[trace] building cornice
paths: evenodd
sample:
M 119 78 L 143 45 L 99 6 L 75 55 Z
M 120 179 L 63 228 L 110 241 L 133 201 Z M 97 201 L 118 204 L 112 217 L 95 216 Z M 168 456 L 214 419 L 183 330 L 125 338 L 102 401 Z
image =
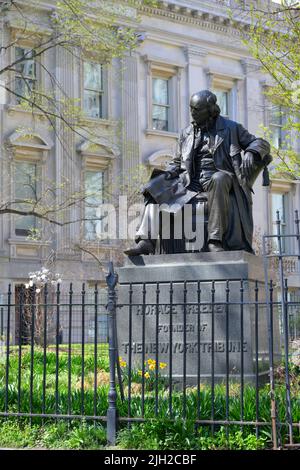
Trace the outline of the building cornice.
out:
M 150 16 L 158 16 L 166 18 L 175 22 L 193 25 L 201 27 L 201 28 L 221 33 L 230 34 L 237 37 L 241 37 L 241 33 L 237 27 L 242 25 L 245 31 L 249 30 L 249 25 L 248 23 L 237 18 L 232 19 L 223 11 L 218 11 L 220 5 L 216 3 L 213 12 L 205 10 L 205 7 L 194 9 L 181 6 L 168 1 L 159 1 L 157 6 L 141 6 L 140 11 L 144 14 Z

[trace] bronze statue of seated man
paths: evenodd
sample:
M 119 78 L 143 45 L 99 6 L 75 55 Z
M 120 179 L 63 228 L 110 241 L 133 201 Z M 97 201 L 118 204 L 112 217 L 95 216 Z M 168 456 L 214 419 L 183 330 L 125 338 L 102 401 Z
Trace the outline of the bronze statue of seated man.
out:
M 193 199 L 197 194 L 205 192 L 207 196 L 208 212 L 208 251 L 215 252 L 226 250 L 245 250 L 252 253 L 253 220 L 252 215 L 252 187 L 259 173 L 263 170 L 267 179 L 267 166 L 271 161 L 269 142 L 251 134 L 240 124 L 221 116 L 216 95 L 207 89 L 191 95 L 190 104 L 192 123 L 182 130 L 178 140 L 178 147 L 173 161 L 168 164 L 164 175 L 165 185 L 161 176 L 154 173 L 144 189 L 146 200 L 145 211 L 135 239 L 137 243 L 135 247 L 124 251 L 128 256 L 154 254 L 159 228 L 159 221 L 158 203 L 177 203 L 177 207 L 182 207 Z M 151 228 L 149 232 L 149 220 Z

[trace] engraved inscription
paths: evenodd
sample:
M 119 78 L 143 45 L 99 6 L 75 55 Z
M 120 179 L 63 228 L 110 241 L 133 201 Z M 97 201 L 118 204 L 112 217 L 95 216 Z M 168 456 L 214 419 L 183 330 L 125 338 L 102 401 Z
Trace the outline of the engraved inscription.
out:
M 159 324 L 158 329 L 160 333 L 169 333 L 170 331 L 170 325 L 168 324 Z M 172 326 L 172 332 L 183 332 L 184 330 L 184 325 L 182 324 L 175 324 L 173 325 Z M 193 333 L 195 332 L 195 325 L 191 324 L 187 324 L 185 330 L 186 332 Z M 207 328 L 207 323 L 204 323 L 200 324 L 200 331 L 204 332 Z
M 142 342 L 134 342 L 130 350 L 135 354 L 143 353 L 143 351 L 147 354 L 152 354 L 157 352 L 157 345 L 158 347 L 158 351 L 161 355 L 170 352 L 170 344 L 166 342 L 161 342 L 157 344 L 153 342 L 149 343 L 145 343 L 144 350 Z M 241 341 L 229 341 L 228 346 L 228 352 L 233 353 L 237 353 L 241 352 Z M 226 350 L 226 343 L 222 341 L 214 341 L 214 353 L 224 353 Z M 184 354 L 184 343 L 180 342 L 174 342 L 172 345 L 172 353 L 177 354 Z M 191 354 L 198 353 L 198 343 L 194 342 L 190 343 L 189 342 L 185 344 L 186 352 Z M 200 342 L 200 353 L 212 353 L 212 342 Z M 129 342 L 121 344 L 125 355 L 129 353 Z M 247 342 L 243 342 L 243 352 L 247 352 Z
M 144 305 L 146 306 L 138 305 L 136 315 L 139 316 L 143 316 L 145 310 L 145 315 L 157 315 L 157 310 L 160 315 L 166 314 L 170 314 L 171 309 L 171 305 L 157 305 L 159 306 L 153 305 Z M 176 314 L 178 313 L 177 309 L 175 305 L 173 305 L 172 308 L 172 314 Z
M 179 305 L 172 305 L 172 315 L 179 314 L 183 314 L 185 311 L 187 315 L 192 314 L 196 315 L 199 313 L 204 314 L 208 314 L 213 312 L 216 313 L 221 313 L 219 314 L 225 313 L 225 305 L 214 305 L 213 308 L 210 303 L 209 305 L 185 305 L 187 306 Z M 151 315 L 156 315 L 158 311 L 159 315 L 169 315 L 171 310 L 171 305 L 138 305 L 136 313 L 137 316 L 143 316 L 144 312 L 146 316 Z

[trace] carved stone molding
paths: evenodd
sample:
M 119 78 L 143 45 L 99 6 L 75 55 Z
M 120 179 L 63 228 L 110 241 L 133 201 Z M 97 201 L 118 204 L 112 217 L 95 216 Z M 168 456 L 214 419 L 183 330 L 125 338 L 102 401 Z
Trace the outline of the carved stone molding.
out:
M 40 133 L 30 131 L 26 129 L 22 131 L 15 131 L 7 137 L 5 144 L 7 152 L 7 155 L 10 160 L 14 158 L 19 158 L 27 160 L 41 161 L 41 162 L 45 163 L 48 155 L 54 144 L 50 138 L 45 136 Z
M 249 58 L 245 59 L 243 59 L 240 61 L 242 66 L 243 71 L 245 75 L 252 72 L 259 72 L 261 68 L 261 65 L 259 61 L 255 59 Z
M 213 82 L 214 73 L 209 70 L 211 69 L 205 68 L 204 70 L 206 77 L 207 89 L 211 89 Z
M 181 63 L 167 60 L 167 59 L 160 57 L 153 56 L 146 54 L 141 56 L 141 57 L 147 66 L 147 74 L 151 76 L 152 70 L 153 68 L 157 68 L 157 67 L 161 70 L 165 69 L 166 71 L 169 70 L 173 72 L 175 71 L 177 72 L 183 69 L 185 64 Z
M 31 259 L 35 260 L 39 259 L 43 259 L 47 256 L 47 252 L 50 246 L 50 242 L 44 241 L 37 241 L 29 240 L 26 238 L 17 237 L 19 238 L 10 238 L 8 239 L 10 258 L 15 259 L 13 258 L 20 259 Z
M 196 58 L 203 58 L 207 56 L 208 55 L 208 51 L 205 48 L 194 46 L 189 45 L 184 48 L 184 53 L 187 60 L 188 61 L 189 61 Z
M 212 30 L 240 37 L 240 33 L 236 26 L 242 22 L 247 30 L 248 24 L 237 19 L 231 20 L 226 14 L 226 10 L 224 10 L 224 5 L 219 4 L 216 2 L 211 2 L 216 5 L 210 5 L 210 7 L 214 12 L 208 11 L 204 8 L 195 8 L 183 6 L 166 1 L 159 1 L 157 6 L 153 7 L 149 6 L 141 6 L 140 11 L 144 14 L 148 14 L 152 16 L 158 16 L 165 17 L 171 20 L 181 23 L 197 25 L 204 29 Z

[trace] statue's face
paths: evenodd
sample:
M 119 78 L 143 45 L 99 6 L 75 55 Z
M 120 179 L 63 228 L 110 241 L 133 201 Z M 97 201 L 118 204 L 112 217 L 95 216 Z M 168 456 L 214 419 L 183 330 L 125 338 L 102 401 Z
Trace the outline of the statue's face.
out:
M 196 122 L 198 126 L 202 126 L 205 125 L 208 120 L 210 116 L 209 109 L 207 104 L 206 101 L 200 99 L 196 97 L 192 97 L 190 101 L 190 108 L 192 119 Z

